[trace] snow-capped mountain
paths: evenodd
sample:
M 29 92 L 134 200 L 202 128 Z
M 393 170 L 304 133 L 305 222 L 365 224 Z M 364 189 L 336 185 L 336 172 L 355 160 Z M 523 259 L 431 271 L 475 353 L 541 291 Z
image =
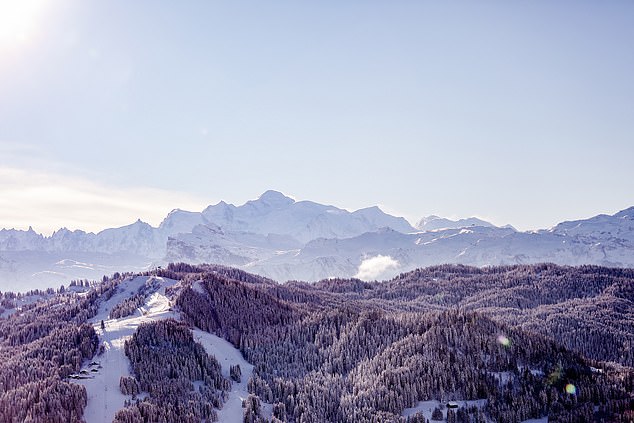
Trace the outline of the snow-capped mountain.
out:
M 141 221 L 123 227 L 107 229 L 96 234 L 62 228 L 48 237 L 38 234 L 30 227 L 28 231 L 0 229 L 0 290 L 24 290 L 54 286 L 79 278 L 95 279 L 115 271 L 138 271 L 170 262 L 211 263 L 235 266 L 279 280 L 299 279 L 312 280 L 333 277 L 382 277 L 424 266 L 443 263 L 459 263 L 479 266 L 505 264 L 548 262 L 573 265 L 588 264 L 634 267 L 634 207 L 612 215 L 600 215 L 584 220 L 560 223 L 552 228 L 533 232 L 520 232 L 508 226 L 498 227 L 477 218 L 453 220 L 432 216 L 423 219 L 413 228 L 404 218 L 392 216 L 373 206 L 352 212 L 332 206 L 308 201 L 297 201 L 276 191 L 267 191 L 258 198 L 239 206 L 223 202 L 207 207 L 201 213 L 174 209 L 157 228 Z
M 466 219 L 452 220 L 440 217 L 434 215 L 430 215 L 422 218 L 415 226 L 419 231 L 429 231 L 441 229 L 453 229 L 476 226 L 493 227 L 494 225 L 488 222 L 475 217 L 467 218 Z
M 127 226 L 106 229 L 96 234 L 62 228 L 46 238 L 31 228 L 26 231 L 11 229 L 0 229 L 0 289 L 20 290 L 45 287 L 75 278 L 99 278 L 113 269 L 110 263 L 117 263 L 117 270 L 138 270 L 170 261 L 214 262 L 235 265 L 246 265 L 273 257 L 283 251 L 301 249 L 306 243 L 318 238 L 344 238 L 356 236 L 388 226 L 400 231 L 416 231 L 404 218 L 388 215 L 375 206 L 353 212 L 308 201 L 296 201 L 276 191 L 267 191 L 258 198 L 239 206 L 222 202 L 208 207 L 200 213 L 175 209 L 155 228 L 140 220 Z
M 0 251 L 6 251 L 29 250 L 38 251 L 44 249 L 45 239 L 41 234 L 37 234 L 31 227 L 26 231 L 11 229 L 4 229 L 0 230 Z
M 557 235 L 573 237 L 578 240 L 590 243 L 595 242 L 600 242 L 606 238 L 615 243 L 631 244 L 634 243 L 634 207 L 630 207 L 611 216 L 603 214 L 585 220 L 569 221 L 561 223 L 547 231 Z
M 169 213 L 167 217 L 162 221 L 158 228 L 161 234 L 166 237 L 174 234 L 191 232 L 193 228 L 199 225 L 204 225 L 210 223 L 203 215 L 203 213 L 186 211 L 178 209 L 175 209 Z
M 49 238 L 36 233 L 31 227 L 26 231 L 12 229 L 8 230 L 4 229 L 0 230 L 0 251 L 34 251 L 57 252 L 88 252 L 109 254 L 115 252 L 124 252 L 152 257 L 159 253 L 164 243 L 158 236 L 157 230 L 146 223 L 139 220 L 133 224 L 117 228 L 106 229 L 96 234 L 77 230 L 73 231 L 63 228 L 55 232 Z
M 202 213 L 204 218 L 228 231 L 249 232 L 264 235 L 273 234 L 288 235 L 303 243 L 319 238 L 343 238 L 355 236 L 387 226 L 402 232 L 416 231 L 404 218 L 396 217 L 386 214 L 377 207 L 373 207 L 351 212 L 332 206 L 319 204 L 309 201 L 296 201 L 276 191 L 267 191 L 256 200 L 249 201 L 238 207 L 222 202 L 206 208 Z

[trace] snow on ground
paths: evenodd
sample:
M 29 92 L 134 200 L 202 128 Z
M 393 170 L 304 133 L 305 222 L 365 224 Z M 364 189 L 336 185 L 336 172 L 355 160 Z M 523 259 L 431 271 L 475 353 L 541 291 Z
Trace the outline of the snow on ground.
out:
M 421 411 L 427 420 L 432 421 L 431 419 L 432 413 L 435 408 L 440 406 L 441 402 L 434 400 L 430 400 L 428 401 L 421 401 L 414 407 L 405 409 L 402 414 L 403 417 L 407 417 L 412 416 Z M 484 408 L 488 400 L 484 399 L 478 400 L 467 400 L 469 401 L 461 400 L 449 401 L 447 402 L 457 404 L 459 408 L 476 406 L 477 408 Z M 537 419 L 532 419 L 526 420 L 520 423 L 548 423 L 548 417 L 544 417 Z M 447 416 L 447 404 L 445 401 L 442 411 L 444 420 Z
M 423 413 L 425 418 L 431 421 L 432 413 L 435 408 L 440 406 L 441 402 L 436 400 L 431 400 L 427 401 L 421 401 L 414 407 L 405 409 L 402 413 L 402 417 L 409 417 L 419 412 Z M 487 403 L 487 399 L 482 399 L 478 400 L 453 400 L 448 402 L 457 404 L 459 408 L 475 406 L 482 409 Z M 446 401 L 442 410 L 444 419 L 446 419 L 447 413 Z
M 544 372 L 543 371 L 539 369 L 529 368 L 530 373 L 534 376 L 544 376 Z M 527 367 L 528 366 L 518 365 L 518 369 L 520 373 L 524 372 L 524 371 Z
M 0 318 L 7 318 L 15 313 L 22 312 L 22 308 L 33 304 L 39 301 L 45 301 L 51 299 L 54 295 L 45 293 L 43 294 L 27 295 L 23 295 L 19 298 L 15 298 L 11 299 L 15 307 L 6 309 L 2 308 L 3 311 L 0 314 Z
M 121 394 L 119 385 L 120 377 L 132 375 L 129 361 L 124 352 L 124 344 L 142 323 L 170 318 L 179 319 L 179 314 L 171 310 L 170 300 L 165 293 L 165 288 L 174 285 L 177 281 L 156 277 L 139 276 L 123 281 L 118 287 L 116 294 L 110 299 L 100 305 L 98 313 L 91 321 L 100 339 L 100 343 L 105 346 L 105 351 L 101 356 L 97 356 L 84 366 L 77 379 L 71 380 L 85 386 L 88 394 L 88 404 L 84 412 L 84 419 L 89 423 L 112 422 L 117 411 L 123 408 L 125 401 L 133 397 Z M 243 422 L 242 400 L 248 397 L 247 383 L 252 374 L 253 366 L 245 360 L 239 350 L 227 341 L 215 335 L 196 329 L 193 332 L 194 339 L 202 344 L 208 354 L 215 356 L 221 366 L 222 375 L 233 383 L 227 400 L 222 409 L 218 411 L 218 422 Z M 151 277 L 160 283 L 160 288 L 149 296 L 144 304 L 132 316 L 118 319 L 108 319 L 109 313 L 116 304 L 134 295 Z M 230 380 L 230 365 L 240 365 L 242 375 L 240 384 Z M 262 415 L 268 419 L 272 414 L 272 404 L 262 403 Z M 192 287 L 197 290 L 203 290 L 197 281 Z M 105 321 L 105 330 L 101 329 L 101 320 Z
M 204 295 L 208 295 L 207 294 L 205 290 L 202 285 L 202 281 L 197 281 L 192 284 L 192 288 L 194 291 Z
M 119 386 L 120 376 L 131 375 L 130 363 L 124 352 L 124 343 L 135 331 L 141 323 L 170 318 L 178 319 L 179 315 L 171 310 L 169 300 L 165 294 L 165 288 L 174 285 L 176 281 L 158 277 L 152 277 L 160 283 L 160 288 L 148 298 L 145 304 L 129 317 L 117 319 L 109 319 L 108 315 L 114 306 L 123 300 L 137 293 L 138 289 L 151 277 L 140 276 L 123 281 L 119 286 L 117 293 L 107 301 L 100 305 L 98 313 L 91 321 L 100 339 L 100 343 L 105 346 L 105 352 L 100 356 L 94 357 L 93 364 L 84 367 L 85 372 L 82 376 L 88 378 L 75 381 L 87 387 L 88 403 L 84 413 L 84 419 L 89 423 L 112 422 L 117 411 L 123 408 L 125 400 L 132 398 L 121 393 Z M 101 319 L 105 324 L 105 330 L 101 330 Z
M 214 355 L 222 367 L 222 376 L 233 382 L 229 396 L 222 409 L 218 411 L 218 421 L 223 423 L 238 422 L 243 422 L 243 415 L 242 400 L 248 397 L 247 381 L 251 378 L 253 370 L 253 365 L 247 362 L 242 355 L 240 351 L 227 341 L 217 336 L 198 329 L 193 330 L 194 339 L 201 344 L 209 355 Z M 239 384 L 230 379 L 229 369 L 231 365 L 240 365 L 242 377 Z M 262 416 L 268 419 L 272 414 L 272 405 L 268 404 L 262 402 Z

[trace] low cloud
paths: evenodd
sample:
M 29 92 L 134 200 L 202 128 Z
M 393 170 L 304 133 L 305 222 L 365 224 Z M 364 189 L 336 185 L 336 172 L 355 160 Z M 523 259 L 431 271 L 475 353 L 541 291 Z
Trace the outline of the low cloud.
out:
M 47 235 L 62 227 L 96 232 L 105 228 L 121 226 L 132 223 L 138 218 L 155 226 L 159 224 L 169 211 L 177 207 L 197 211 L 206 206 L 204 201 L 188 194 L 146 187 L 117 187 L 98 183 L 83 177 L 70 176 L 57 172 L 18 168 L 0 165 L 0 228 L 27 229 L 30 225 L 37 231 Z
M 358 271 L 355 277 L 364 280 L 374 280 L 392 277 L 394 272 L 399 266 L 399 262 L 390 256 L 378 255 L 373 257 L 364 259 L 359 266 Z

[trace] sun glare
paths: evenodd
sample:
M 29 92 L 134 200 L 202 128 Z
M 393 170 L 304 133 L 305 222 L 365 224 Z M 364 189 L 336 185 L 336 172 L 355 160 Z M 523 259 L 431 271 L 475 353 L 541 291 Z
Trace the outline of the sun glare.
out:
M 37 28 L 38 23 L 38 19 L 41 15 L 47 0 L 0 0 L 0 47 L 11 47 L 27 41 L 33 36 Z

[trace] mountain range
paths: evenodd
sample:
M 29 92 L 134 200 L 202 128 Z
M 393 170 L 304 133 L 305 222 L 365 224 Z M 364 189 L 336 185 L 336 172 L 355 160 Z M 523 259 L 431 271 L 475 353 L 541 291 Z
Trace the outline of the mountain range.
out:
M 479 266 L 549 262 L 566 265 L 591 264 L 621 267 L 634 267 L 634 206 L 613 215 L 600 215 L 583 220 L 563 222 L 549 229 L 527 232 L 516 231 L 512 226 L 499 227 L 477 218 L 454 220 L 433 216 L 424 217 L 413 227 L 405 218 L 389 215 L 376 206 L 351 212 L 333 206 L 307 201 L 297 201 L 276 191 L 267 191 L 257 199 L 238 206 L 221 201 L 199 212 L 172 210 L 157 228 L 139 220 L 130 225 L 107 229 L 95 234 L 62 228 L 49 236 L 38 234 L 32 228 L 28 230 L 0 229 L 0 278 L 4 290 L 22 291 L 65 283 L 72 279 L 94 279 L 118 271 L 140 271 L 172 262 L 211 263 L 234 266 L 278 280 L 316 280 L 335 277 L 385 278 L 423 266 L 445 263 L 465 264 Z

